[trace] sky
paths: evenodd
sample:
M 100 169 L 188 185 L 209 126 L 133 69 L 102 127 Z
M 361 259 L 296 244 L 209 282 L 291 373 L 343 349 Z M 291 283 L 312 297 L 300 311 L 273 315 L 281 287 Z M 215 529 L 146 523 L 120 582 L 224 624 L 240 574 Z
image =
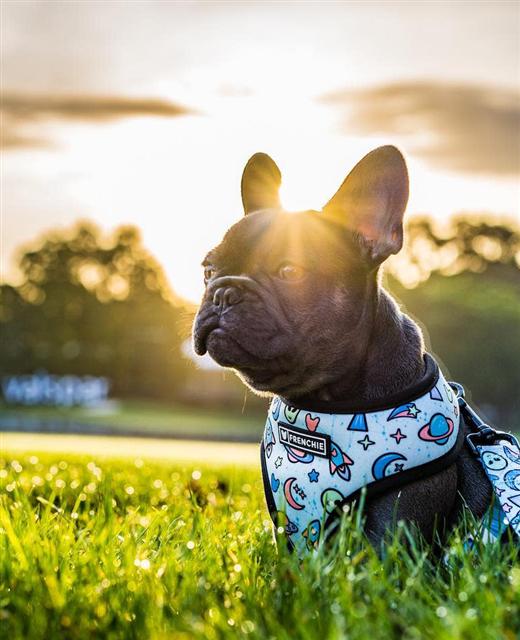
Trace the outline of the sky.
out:
M 176 2 L 2 1 L 2 69 L 1 266 L 3 279 L 16 283 L 18 246 L 33 242 L 42 232 L 88 218 L 107 230 L 128 222 L 140 226 L 145 244 L 164 267 L 177 294 L 196 302 L 202 290 L 201 260 L 229 225 L 241 218 L 240 176 L 247 159 L 258 150 L 269 153 L 282 169 L 282 201 L 287 209 L 322 208 L 355 163 L 366 153 L 380 144 L 396 144 L 406 154 L 412 183 L 408 214 L 429 214 L 441 220 L 455 212 L 482 212 L 520 220 L 520 9 L 517 2 L 369 2 Z

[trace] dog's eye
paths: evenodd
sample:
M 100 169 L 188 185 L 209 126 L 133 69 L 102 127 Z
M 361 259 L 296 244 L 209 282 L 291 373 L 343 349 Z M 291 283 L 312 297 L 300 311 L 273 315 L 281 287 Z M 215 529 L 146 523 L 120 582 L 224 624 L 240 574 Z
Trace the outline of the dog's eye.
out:
M 279 268 L 277 274 L 280 279 L 287 281 L 296 281 L 302 279 L 305 273 L 304 269 L 292 263 L 284 262 Z
M 207 284 L 210 279 L 214 276 L 215 272 L 215 268 L 207 264 L 204 268 L 204 282 Z

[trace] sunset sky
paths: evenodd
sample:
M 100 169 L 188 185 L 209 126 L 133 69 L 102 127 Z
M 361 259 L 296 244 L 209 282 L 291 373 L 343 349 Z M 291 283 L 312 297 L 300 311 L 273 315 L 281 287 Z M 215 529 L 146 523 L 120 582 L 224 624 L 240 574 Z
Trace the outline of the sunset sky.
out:
M 270 153 L 283 170 L 282 200 L 287 208 L 321 208 L 356 161 L 375 145 L 395 143 L 408 155 L 411 181 L 410 213 L 426 213 L 441 218 L 458 211 L 474 211 L 519 218 L 520 128 L 520 15 L 518 2 L 136 2 L 4 2 L 2 12 L 2 269 L 4 279 L 15 279 L 15 249 L 48 228 L 69 225 L 79 218 L 91 218 L 107 230 L 126 222 L 141 227 L 146 245 L 163 264 L 177 293 L 195 301 L 202 290 L 201 258 L 241 212 L 239 185 L 242 168 L 250 155 L 260 150 Z

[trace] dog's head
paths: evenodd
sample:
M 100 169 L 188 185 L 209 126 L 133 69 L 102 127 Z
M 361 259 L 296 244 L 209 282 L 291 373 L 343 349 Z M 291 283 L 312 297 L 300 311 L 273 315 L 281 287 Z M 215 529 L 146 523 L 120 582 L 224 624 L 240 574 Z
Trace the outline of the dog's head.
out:
M 278 195 L 282 175 L 273 160 L 265 154 L 256 154 L 247 162 L 242 179 L 242 194 L 245 216 L 228 230 L 220 244 L 208 253 L 203 263 L 206 290 L 194 324 L 194 349 L 200 356 L 207 351 L 221 365 L 235 369 L 245 382 L 255 390 L 293 397 L 308 393 L 329 383 L 350 369 L 355 371 L 367 347 L 377 289 L 377 268 L 388 256 L 401 250 L 403 236 L 402 220 L 408 197 L 408 177 L 404 159 L 396 147 L 386 146 L 372 151 L 359 162 L 321 212 L 310 210 L 292 213 L 282 210 Z

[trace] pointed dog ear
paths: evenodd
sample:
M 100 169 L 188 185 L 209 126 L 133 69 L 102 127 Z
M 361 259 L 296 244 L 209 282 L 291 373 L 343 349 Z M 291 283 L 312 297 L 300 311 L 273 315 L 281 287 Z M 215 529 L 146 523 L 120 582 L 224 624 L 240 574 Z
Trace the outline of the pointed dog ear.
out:
M 395 254 L 401 249 L 403 241 L 403 226 L 402 222 L 409 194 L 408 174 L 405 161 L 399 150 L 393 146 L 382 146 L 372 151 L 363 158 L 348 175 L 336 193 L 323 209 L 325 215 L 336 220 L 361 237 L 369 260 L 377 266 L 391 254 Z
M 278 167 L 268 154 L 261 153 L 256 153 L 249 160 L 244 169 L 241 182 L 241 191 L 242 199 L 245 215 L 263 209 L 280 208 L 279 191 L 281 183 L 281 173 Z

